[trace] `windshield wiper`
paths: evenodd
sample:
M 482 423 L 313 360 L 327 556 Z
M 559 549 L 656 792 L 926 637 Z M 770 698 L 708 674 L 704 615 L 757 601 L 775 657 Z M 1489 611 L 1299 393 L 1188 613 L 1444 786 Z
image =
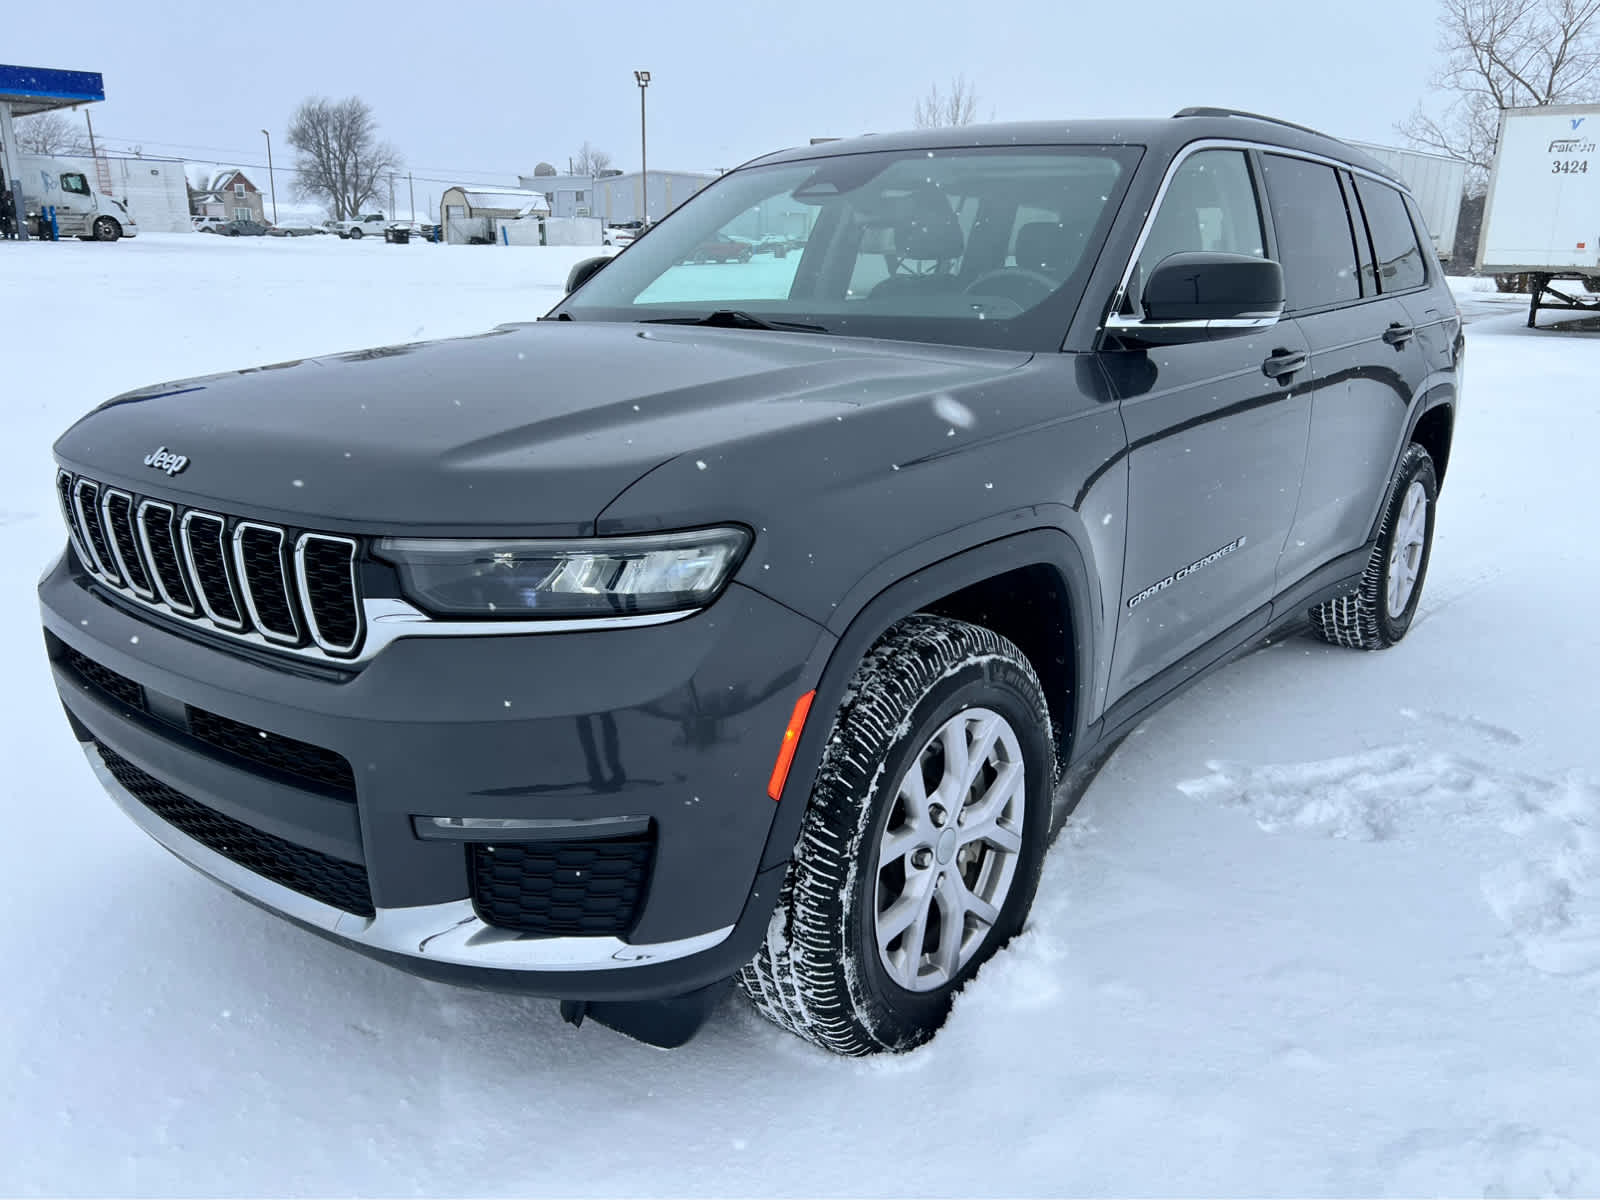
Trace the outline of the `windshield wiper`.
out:
M 703 317 L 677 317 L 648 319 L 641 323 L 652 323 L 766 330 L 788 330 L 821 333 L 828 332 L 825 326 L 804 323 L 767 320 L 740 310 L 728 309 L 718 309 Z

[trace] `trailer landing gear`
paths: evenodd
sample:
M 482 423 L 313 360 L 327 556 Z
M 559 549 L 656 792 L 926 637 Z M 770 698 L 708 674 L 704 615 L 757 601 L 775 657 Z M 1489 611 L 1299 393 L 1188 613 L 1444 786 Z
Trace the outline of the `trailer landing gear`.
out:
M 1529 279 L 1530 305 L 1527 323 L 1527 328 L 1536 328 L 1536 317 L 1541 310 L 1600 312 L 1600 299 L 1582 299 L 1558 290 L 1552 286 L 1553 277 L 1545 274 L 1530 274 Z M 1541 302 L 1545 292 L 1561 303 Z

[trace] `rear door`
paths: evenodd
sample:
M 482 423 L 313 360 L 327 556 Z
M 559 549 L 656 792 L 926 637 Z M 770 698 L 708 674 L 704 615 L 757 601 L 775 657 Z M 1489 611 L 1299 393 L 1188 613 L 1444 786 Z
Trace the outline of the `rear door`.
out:
M 1304 461 L 1310 407 L 1295 385 L 1306 376 L 1307 345 L 1293 320 L 1259 331 L 1182 345 L 1107 349 L 1100 355 L 1118 396 L 1129 445 L 1129 491 L 1125 567 L 1108 697 L 1111 704 L 1259 611 L 1273 596 L 1278 554 L 1292 522 Z M 1266 256 L 1267 243 L 1259 198 L 1259 179 L 1247 151 L 1210 147 L 1190 153 L 1172 172 L 1127 289 L 1136 306 L 1142 283 L 1163 257 L 1183 251 L 1216 251 Z
M 1310 343 L 1312 371 L 1310 376 L 1311 420 L 1304 480 L 1294 521 L 1278 569 L 1278 590 L 1287 590 L 1326 563 L 1364 545 L 1385 489 L 1412 402 L 1427 372 L 1417 333 L 1423 314 L 1412 314 L 1405 300 L 1427 290 L 1423 256 L 1399 191 L 1324 162 L 1278 153 L 1262 155 L 1276 243 L 1284 269 L 1288 305 Z

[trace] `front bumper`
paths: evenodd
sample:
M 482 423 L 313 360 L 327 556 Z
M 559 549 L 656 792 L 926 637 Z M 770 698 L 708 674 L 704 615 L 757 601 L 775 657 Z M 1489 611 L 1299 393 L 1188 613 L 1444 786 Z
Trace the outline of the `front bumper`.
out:
M 711 609 L 667 626 L 572 633 L 397 639 L 354 672 L 338 675 L 248 658 L 149 620 L 82 574 L 69 551 L 40 583 L 41 605 L 58 691 L 99 779 L 131 818 L 174 854 L 238 894 L 320 934 L 425 976 L 581 1000 L 675 995 L 731 974 L 748 957 L 766 924 L 782 868 L 759 872 L 776 808 L 764 790 L 795 697 L 809 685 L 805 665 L 825 635 L 813 623 L 749 590 L 734 585 Z M 535 819 L 553 826 L 611 817 L 644 818 L 653 830 L 653 860 L 638 917 L 621 936 L 535 936 L 492 926 L 477 915 L 464 840 L 419 837 L 417 817 Z M 373 915 L 345 911 L 249 869 L 162 818 L 109 770 L 105 753 L 153 782 L 265 835 L 364 868 Z M 353 769 L 353 797 L 285 778 L 184 734 L 183 721 L 197 710 L 336 753 Z M 143 689 L 138 711 L 89 683 L 69 660 L 73 651 Z M 501 833 L 480 842 L 533 841 L 538 835 Z

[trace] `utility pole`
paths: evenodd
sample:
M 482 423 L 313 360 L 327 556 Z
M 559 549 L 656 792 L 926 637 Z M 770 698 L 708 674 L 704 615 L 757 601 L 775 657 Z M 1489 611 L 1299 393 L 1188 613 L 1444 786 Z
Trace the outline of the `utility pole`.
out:
M 415 209 L 414 184 L 411 172 L 408 171 L 408 188 L 410 212 L 410 220 L 415 221 Z
M 640 91 L 641 117 L 641 228 L 647 228 L 650 224 L 648 208 L 648 185 L 645 95 L 651 80 L 651 73 L 647 70 L 635 70 L 634 74 Z
M 273 220 L 275 226 L 279 220 L 276 209 L 275 179 L 272 156 L 270 134 L 266 129 L 260 130 L 266 139 L 266 143 L 269 171 L 269 185 L 271 193 Z
M 391 219 L 397 217 L 395 201 L 395 187 L 396 179 L 395 175 L 392 171 L 389 176 L 389 197 L 390 199 L 389 212 Z

